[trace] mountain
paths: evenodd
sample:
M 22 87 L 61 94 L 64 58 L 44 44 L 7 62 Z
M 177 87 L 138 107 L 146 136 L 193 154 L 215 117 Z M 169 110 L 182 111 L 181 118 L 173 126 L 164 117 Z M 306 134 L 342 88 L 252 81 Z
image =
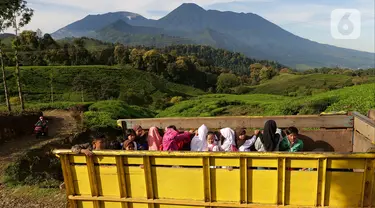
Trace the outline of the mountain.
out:
M 167 35 L 164 29 L 151 27 L 137 26 L 133 26 L 129 24 L 122 20 L 117 20 L 117 21 L 93 33 L 87 35 L 91 37 L 99 40 L 112 42 L 115 43 L 119 42 L 128 45 L 136 46 L 137 45 L 149 46 L 162 47 L 175 44 L 192 44 L 193 42 L 185 38 L 172 36 Z
M 0 34 L 0 39 L 5 39 L 11 37 L 11 38 L 15 37 L 15 35 L 10 33 L 2 33 L 4 34 Z
M 122 20 L 130 23 L 133 25 L 145 25 L 150 24 L 146 22 L 152 22 L 152 20 L 149 20 L 142 16 L 138 14 L 129 12 L 113 12 L 115 13 L 110 13 L 95 15 L 89 15 L 82 19 L 66 26 L 66 27 L 60 29 L 52 34 L 52 38 L 60 39 L 68 37 L 78 37 L 85 36 L 91 33 L 101 29 L 119 20 Z
M 247 13 L 224 12 L 213 10 L 206 10 L 195 4 L 185 3 L 171 12 L 167 15 L 159 20 L 150 20 L 136 14 L 127 12 L 110 13 L 101 15 L 90 15 L 85 18 L 57 31 L 53 36 L 55 37 L 80 36 L 91 35 L 91 37 L 100 37 L 100 40 L 107 41 L 114 41 L 114 36 L 126 36 L 138 34 L 142 34 L 142 38 L 129 38 L 123 43 L 132 43 L 134 39 L 137 44 L 148 43 L 151 39 L 155 39 L 155 35 L 163 35 L 167 37 L 181 38 L 191 43 L 207 45 L 243 53 L 248 56 L 258 59 L 265 59 L 277 61 L 292 68 L 298 68 L 299 66 L 318 67 L 332 67 L 367 68 L 374 67 L 375 58 L 375 54 L 337 47 L 318 43 L 295 35 L 256 14 Z M 107 38 L 108 35 L 103 35 L 103 30 L 107 34 L 111 34 L 111 38 Z M 170 44 L 176 43 L 170 40 Z

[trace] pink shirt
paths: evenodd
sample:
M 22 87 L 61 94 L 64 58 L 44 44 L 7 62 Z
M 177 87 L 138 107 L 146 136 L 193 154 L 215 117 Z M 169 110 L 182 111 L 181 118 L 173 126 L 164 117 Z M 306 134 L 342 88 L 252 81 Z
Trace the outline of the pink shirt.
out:
M 162 143 L 163 149 L 163 151 L 178 151 L 179 149 L 177 143 L 184 142 L 184 143 L 188 143 L 190 140 L 190 134 L 189 132 L 185 132 L 181 134 L 173 129 L 167 129 L 166 133 L 164 134 Z

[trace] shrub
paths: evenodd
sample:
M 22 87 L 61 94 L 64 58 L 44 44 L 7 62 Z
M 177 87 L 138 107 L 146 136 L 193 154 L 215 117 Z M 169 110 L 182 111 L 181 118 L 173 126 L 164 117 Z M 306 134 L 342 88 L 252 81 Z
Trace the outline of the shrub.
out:
M 234 93 L 237 94 L 246 94 L 250 92 L 251 92 L 251 88 L 244 86 L 240 86 L 235 88 L 234 89 Z
M 66 148 L 71 145 L 63 144 L 58 142 L 54 142 L 38 148 L 30 150 L 22 155 L 13 163 L 8 166 L 5 171 L 4 178 L 4 182 L 10 185 L 37 185 L 43 188 L 57 188 L 63 180 L 60 161 L 50 150 L 56 148 Z
M 20 101 L 19 97 L 10 97 L 9 101 L 11 105 L 20 105 Z
M 84 123 L 87 128 L 104 128 L 111 127 L 116 128 L 116 120 L 122 118 L 141 118 L 154 117 L 155 113 L 147 109 L 141 107 L 135 106 L 129 106 L 124 102 L 117 100 L 110 100 L 106 101 L 102 101 L 95 103 L 89 107 L 89 111 L 84 113 Z
M 112 128 L 116 128 L 117 124 L 116 125 L 116 120 L 112 118 L 112 114 L 108 112 L 99 112 L 89 111 L 84 113 L 84 123 L 85 127 L 90 128 L 106 128 L 110 127 Z
M 179 103 L 183 100 L 183 97 L 179 96 L 174 96 L 176 97 L 172 97 L 170 101 L 170 103 L 174 104 Z

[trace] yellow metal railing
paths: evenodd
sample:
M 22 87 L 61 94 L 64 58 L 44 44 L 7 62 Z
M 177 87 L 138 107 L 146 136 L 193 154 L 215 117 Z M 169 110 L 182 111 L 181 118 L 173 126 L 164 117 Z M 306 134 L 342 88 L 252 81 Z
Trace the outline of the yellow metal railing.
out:
M 294 207 L 375 207 L 375 154 L 362 153 L 354 154 L 341 154 L 329 153 L 325 154 L 303 153 L 238 153 L 178 152 L 150 152 L 108 151 L 95 152 L 93 158 L 74 154 L 69 150 L 56 150 L 53 152 L 60 157 L 62 165 L 69 203 L 71 207 L 129 207 L 133 208 L 154 207 L 162 208 L 175 207 L 273 207 L 281 206 Z

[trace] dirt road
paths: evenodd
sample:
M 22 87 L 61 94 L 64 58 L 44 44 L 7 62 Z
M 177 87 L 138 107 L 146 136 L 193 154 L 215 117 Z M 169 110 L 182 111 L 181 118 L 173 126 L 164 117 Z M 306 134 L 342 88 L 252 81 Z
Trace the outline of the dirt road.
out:
M 0 146 L 0 176 L 3 176 L 4 171 L 8 164 L 16 160 L 19 155 L 31 148 L 41 146 L 49 142 L 64 138 L 64 136 L 76 131 L 76 125 L 75 121 L 71 116 L 69 111 L 56 110 L 52 111 L 48 111 L 43 113 L 49 120 L 49 138 L 37 139 L 32 134 L 31 136 L 32 129 L 30 129 L 30 134 L 15 140 L 12 140 Z M 1 177 L 0 180 L 0 208 L 9 208 L 7 207 L 18 208 L 37 207 L 54 208 L 65 207 L 65 194 L 61 191 L 57 189 L 40 189 L 36 187 L 30 187 L 26 186 L 24 187 L 8 188 L 1 184 Z

